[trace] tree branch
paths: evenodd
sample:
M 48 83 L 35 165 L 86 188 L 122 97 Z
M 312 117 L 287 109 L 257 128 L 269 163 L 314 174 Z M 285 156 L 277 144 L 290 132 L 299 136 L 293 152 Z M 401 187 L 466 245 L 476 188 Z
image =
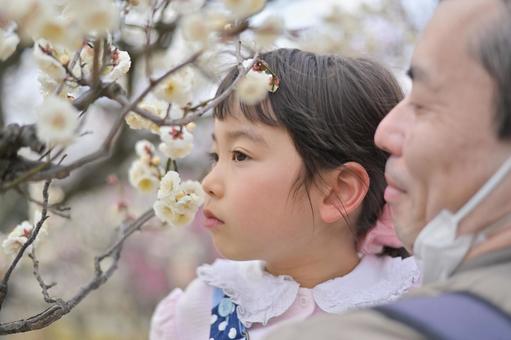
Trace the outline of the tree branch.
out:
M 51 179 L 49 179 L 44 183 L 43 194 L 43 204 L 42 208 L 41 217 L 32 231 L 28 239 L 22 246 L 11 264 L 5 274 L 0 285 L 0 311 L 7 295 L 8 289 L 8 282 L 13 271 L 22 257 L 25 251 L 35 240 L 43 224 L 48 217 L 47 212 L 48 203 L 49 195 L 48 196 L 49 187 L 51 183 Z
M 94 264 L 95 272 L 93 278 L 76 293 L 72 298 L 67 301 L 66 300 L 50 298 L 54 300 L 53 304 L 43 311 L 29 318 L 0 324 L 0 335 L 12 334 L 30 331 L 43 328 L 58 320 L 63 316 L 68 313 L 90 293 L 105 283 L 117 269 L 123 244 L 128 237 L 138 230 L 148 221 L 154 216 L 154 212 L 151 208 L 143 214 L 124 229 L 122 229 L 121 234 L 111 247 L 102 254 L 94 259 Z M 112 258 L 112 263 L 104 271 L 101 266 L 101 262 L 107 258 Z
M 226 90 L 219 95 L 191 108 L 185 109 L 185 112 L 191 112 L 194 110 L 198 110 L 198 111 L 188 114 L 184 117 L 179 119 L 163 119 L 139 107 L 135 107 L 132 111 L 144 118 L 149 120 L 159 126 L 185 125 L 197 119 L 215 107 L 229 96 L 235 89 L 237 85 L 250 70 L 253 64 L 242 70 Z M 124 105 L 124 98 L 118 97 L 113 99 Z M 258 56 L 257 52 L 254 58 L 254 63 Z
M 50 178 L 62 178 L 66 177 L 74 170 L 102 158 L 109 157 L 112 147 L 116 141 L 125 118 L 127 114 L 131 111 L 161 82 L 166 78 L 197 59 L 202 52 L 197 52 L 180 64 L 171 69 L 157 79 L 152 81 L 149 85 L 135 100 L 128 104 L 128 100 L 126 96 L 118 93 L 104 93 L 112 98 L 119 98 L 117 101 L 123 105 L 122 111 L 113 124 L 108 135 L 101 146 L 98 150 L 69 164 L 56 169 L 50 169 L 46 171 L 42 171 L 31 178 L 35 180 L 40 180 Z
M 35 152 L 40 153 L 45 149 L 45 146 L 37 137 L 35 124 L 30 124 L 21 126 L 15 123 L 8 125 L 0 131 L 0 158 L 6 159 L 16 157 L 18 150 L 23 147 L 28 147 Z

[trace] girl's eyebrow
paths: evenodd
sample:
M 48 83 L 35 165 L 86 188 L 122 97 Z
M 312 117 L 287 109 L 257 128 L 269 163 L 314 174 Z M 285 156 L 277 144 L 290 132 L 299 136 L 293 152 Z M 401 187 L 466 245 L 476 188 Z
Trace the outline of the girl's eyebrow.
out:
M 231 143 L 236 140 L 245 138 L 255 143 L 262 144 L 266 146 L 268 146 L 268 144 L 264 138 L 260 135 L 251 130 L 243 129 L 239 130 L 235 130 L 227 132 L 226 136 L 227 142 Z M 216 142 L 216 137 L 214 133 L 213 132 L 212 137 L 213 141 Z

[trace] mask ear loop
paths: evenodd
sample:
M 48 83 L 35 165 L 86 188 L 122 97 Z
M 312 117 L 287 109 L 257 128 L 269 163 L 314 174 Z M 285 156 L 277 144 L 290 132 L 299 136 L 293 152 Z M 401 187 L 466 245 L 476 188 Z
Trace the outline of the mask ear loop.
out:
M 479 190 L 457 213 L 453 215 L 453 218 L 456 223 L 458 223 L 480 204 L 497 186 L 507 175 L 511 170 L 511 157 L 509 157 L 501 166 L 498 170 Z

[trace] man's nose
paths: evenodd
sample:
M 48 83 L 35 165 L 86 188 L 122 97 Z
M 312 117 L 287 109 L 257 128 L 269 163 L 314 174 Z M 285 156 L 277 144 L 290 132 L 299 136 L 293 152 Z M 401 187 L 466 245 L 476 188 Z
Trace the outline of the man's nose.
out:
M 381 149 L 389 153 L 394 156 L 401 156 L 403 144 L 405 137 L 406 127 L 410 119 L 410 113 L 408 112 L 410 109 L 408 102 L 408 97 L 405 97 L 402 101 L 395 106 L 379 124 L 374 137 L 375 144 Z

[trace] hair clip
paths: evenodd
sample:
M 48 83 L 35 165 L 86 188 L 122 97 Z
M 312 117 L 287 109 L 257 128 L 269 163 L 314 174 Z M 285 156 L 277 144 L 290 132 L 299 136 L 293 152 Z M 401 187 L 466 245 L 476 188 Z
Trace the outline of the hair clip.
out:
M 253 63 L 251 70 L 248 72 L 252 72 L 263 73 L 267 75 L 269 80 L 268 87 L 268 92 L 275 93 L 278 89 L 280 85 L 280 80 L 273 71 L 272 72 L 267 63 L 264 60 L 258 59 Z M 253 59 L 248 59 L 242 62 L 243 66 L 248 67 L 253 61 Z

